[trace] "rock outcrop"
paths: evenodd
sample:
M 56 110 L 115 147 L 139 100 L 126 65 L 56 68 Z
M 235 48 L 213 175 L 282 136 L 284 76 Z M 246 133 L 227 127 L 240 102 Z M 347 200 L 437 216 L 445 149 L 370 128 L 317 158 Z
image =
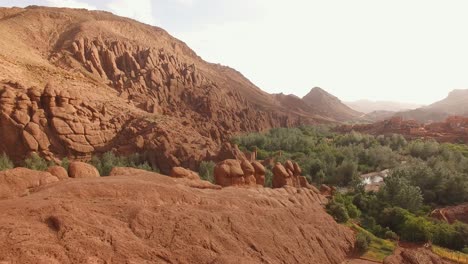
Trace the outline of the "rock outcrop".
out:
M 257 181 L 254 175 L 255 171 L 254 167 L 246 160 L 241 161 L 232 159 L 228 159 L 217 164 L 214 169 L 214 173 L 215 183 L 223 187 L 236 186 L 256 186 Z
M 59 179 L 51 174 L 47 172 L 39 172 L 24 168 L 16 168 L 11 170 L 1 171 L 0 174 L 0 200 L 19 196 L 23 196 L 27 195 L 36 188 L 52 183 L 60 181 Z
M 0 21 L 0 31 L 5 41 L 0 42 L 0 133 L 3 139 L 0 143 L 0 153 L 5 152 L 17 163 L 34 151 L 50 160 L 57 161 L 65 157 L 82 160 L 89 159 L 91 155 L 112 151 L 122 154 L 144 153 L 151 165 L 169 175 L 171 167 L 182 167 L 196 170 L 201 159 L 222 160 L 234 157 L 223 157 L 222 143 L 227 141 L 238 132 L 262 131 L 275 127 L 284 127 L 321 122 L 329 119 L 318 116 L 305 106 L 298 109 L 292 109 L 274 96 L 263 92 L 238 72 L 230 68 L 205 62 L 184 43 L 174 38 L 161 29 L 116 16 L 106 12 L 38 7 L 8 9 L 1 8 L 0 14 L 7 14 Z
M 68 173 L 71 178 L 96 178 L 100 177 L 100 174 L 98 170 L 93 166 L 89 164 L 83 162 L 79 162 L 75 161 L 76 162 L 71 162 L 68 169 Z
M 273 173 L 273 180 L 272 182 L 273 188 L 281 188 L 285 186 L 290 186 L 299 188 L 303 187 L 304 188 L 315 188 L 308 183 L 307 179 L 303 176 L 301 176 L 302 171 L 300 166 L 296 163 L 289 160 L 285 162 L 284 166 L 279 162 L 274 166 L 272 171 Z
M 431 217 L 435 218 L 439 220 L 444 221 L 451 224 L 457 221 L 463 222 L 468 224 L 468 203 L 464 203 L 459 205 L 442 208 L 437 209 L 432 212 L 431 213 Z
M 311 190 L 291 188 L 278 189 L 260 188 L 225 188 L 218 190 L 203 188 L 202 184 L 207 182 L 173 178 L 145 171 L 132 170 L 130 175 L 60 181 L 46 173 L 57 182 L 42 186 L 27 196 L 0 200 L 0 262 L 11 263 L 213 263 L 306 263 L 339 264 L 344 262 L 347 255 L 353 251 L 354 235 L 350 228 L 338 224 L 325 211 L 321 202 L 323 197 Z M 24 177 L 38 177 L 39 173 L 29 171 L 17 179 Z

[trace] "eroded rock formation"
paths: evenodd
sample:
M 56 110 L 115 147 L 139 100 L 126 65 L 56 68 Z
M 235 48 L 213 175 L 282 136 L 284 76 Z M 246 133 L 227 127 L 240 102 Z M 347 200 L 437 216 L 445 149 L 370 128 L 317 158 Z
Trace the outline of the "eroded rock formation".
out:
M 273 188 L 281 188 L 285 186 L 290 186 L 300 188 L 302 187 L 307 188 L 316 188 L 309 184 L 305 176 L 301 176 L 302 171 L 300 166 L 296 163 L 289 160 L 285 162 L 284 166 L 279 162 L 274 166 L 272 171 L 273 173 L 273 180 L 272 182 Z
M 217 164 L 214 169 L 214 173 L 215 183 L 219 185 L 224 187 L 233 186 L 256 186 L 255 170 L 251 163 L 246 160 L 241 161 L 232 159 L 228 159 Z
M 163 30 L 110 14 L 105 12 L 37 7 L 25 8 L 1 9 L 1 14 L 7 14 L 0 21 L 0 29 L 6 41 L 0 43 L 0 126 L 0 152 L 5 152 L 18 163 L 33 151 L 50 160 L 56 161 L 66 156 L 73 159 L 85 160 L 111 150 L 121 154 L 144 153 L 153 167 L 157 167 L 164 173 L 169 174 L 172 167 L 197 168 L 200 160 L 216 158 L 223 142 L 228 141 L 235 133 L 265 130 L 271 128 L 315 123 L 323 119 L 305 109 L 290 110 L 273 96 L 262 91 L 238 72 L 230 68 L 205 62 L 182 42 L 172 37 Z

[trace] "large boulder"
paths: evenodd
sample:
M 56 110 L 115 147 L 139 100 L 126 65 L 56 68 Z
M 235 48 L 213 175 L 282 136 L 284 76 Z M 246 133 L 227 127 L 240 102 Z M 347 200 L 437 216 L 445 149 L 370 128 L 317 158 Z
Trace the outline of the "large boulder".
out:
M 14 197 L 27 195 L 32 189 L 51 183 L 58 182 L 59 180 L 58 178 L 47 172 L 36 171 L 24 168 L 16 168 L 0 172 L 0 199 L 5 199 Z
M 170 176 L 174 178 L 184 178 L 194 180 L 200 180 L 200 178 L 199 174 L 193 171 L 180 167 L 173 167 L 171 171 L 171 175 Z
M 257 185 L 265 186 L 265 175 L 266 171 L 264 166 L 259 162 L 257 161 L 252 162 L 255 172 L 255 177 Z
M 69 178 L 68 173 L 66 169 L 60 166 L 52 166 L 48 168 L 47 171 L 48 172 L 54 176 L 55 176 L 60 180 L 68 179 Z
M 99 171 L 93 166 L 89 164 L 83 162 L 79 162 L 75 161 L 76 162 L 71 162 L 69 166 L 68 173 L 71 178 L 96 178 L 100 177 Z
M 253 166 L 248 160 L 245 159 L 241 161 L 241 166 L 243 173 L 244 171 L 244 176 L 245 184 L 247 185 L 254 186 L 256 185 L 255 170 Z

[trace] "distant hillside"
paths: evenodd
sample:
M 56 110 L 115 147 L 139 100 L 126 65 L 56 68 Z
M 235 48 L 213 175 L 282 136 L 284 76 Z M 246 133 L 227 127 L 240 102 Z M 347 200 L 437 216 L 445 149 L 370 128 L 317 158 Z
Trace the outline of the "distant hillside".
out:
M 369 122 L 371 123 L 385 120 L 390 118 L 394 116 L 398 112 L 381 110 L 379 111 L 374 111 L 366 114 L 358 118 L 357 121 L 365 122 Z
M 452 115 L 468 115 L 468 89 L 463 90 L 454 90 L 444 99 L 428 106 L 426 109 L 431 109 L 429 110 L 440 112 L 444 112 L 448 113 Z
M 354 119 L 362 115 L 362 113 L 352 109 L 343 103 L 336 97 L 330 94 L 324 90 L 318 87 L 315 87 L 305 96 L 302 99 L 306 104 L 310 106 L 313 112 L 318 114 L 324 116 L 332 118 L 338 121 L 345 121 L 349 120 Z
M 398 116 L 401 116 L 405 119 L 413 119 L 422 122 L 428 122 L 441 121 L 452 115 L 468 116 L 468 90 L 455 90 L 449 93 L 449 95 L 444 99 L 440 101 L 434 103 L 426 107 L 419 108 L 414 110 L 397 113 Z
M 394 112 L 415 109 L 423 106 L 418 104 L 407 103 L 388 101 L 381 101 L 361 100 L 351 102 L 343 102 L 348 106 L 353 109 L 360 112 L 366 113 L 371 113 L 377 111 L 384 111 L 388 112 L 390 111 Z

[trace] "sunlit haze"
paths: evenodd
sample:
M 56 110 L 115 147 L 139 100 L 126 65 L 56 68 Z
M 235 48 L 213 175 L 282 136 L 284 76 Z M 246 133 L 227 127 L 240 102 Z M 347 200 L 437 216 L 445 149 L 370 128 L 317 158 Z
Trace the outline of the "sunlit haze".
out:
M 170 33 L 185 42 L 205 60 L 230 66 L 238 70 L 263 90 L 273 93 L 304 95 L 313 87 L 319 86 L 345 101 L 362 99 L 399 101 L 426 104 L 442 99 L 453 89 L 468 89 L 468 38 L 466 33 L 468 2 L 464 0 L 438 1 L 418 0 L 398 0 L 390 1 L 368 0 L 319 1 L 305 0 L 278 1 L 274 0 L 161 0 L 154 1 L 120 0 L 95 1 L 87 0 L 54 0 L 20 1 L 0 0 L 1 6 L 16 6 L 39 5 L 76 7 L 106 10 L 164 28 Z

